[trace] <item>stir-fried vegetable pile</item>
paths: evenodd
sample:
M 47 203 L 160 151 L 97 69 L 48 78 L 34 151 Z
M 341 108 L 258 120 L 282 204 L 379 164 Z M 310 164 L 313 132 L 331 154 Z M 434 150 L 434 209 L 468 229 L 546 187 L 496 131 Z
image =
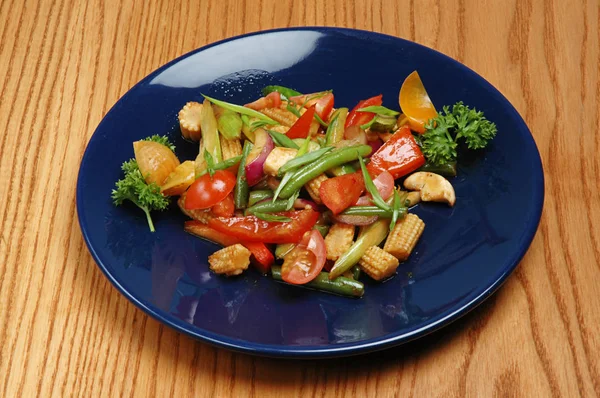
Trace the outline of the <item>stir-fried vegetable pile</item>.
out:
M 252 263 L 260 272 L 287 283 L 352 297 L 362 297 L 365 288 L 360 279 L 363 273 L 378 281 L 393 276 L 400 263 L 408 259 L 425 227 L 424 221 L 408 210 L 420 202 L 443 202 L 452 207 L 456 200 L 453 187 L 446 177 L 455 177 L 457 160 L 463 150 L 483 149 L 496 134 L 496 127 L 479 112 L 460 102 L 437 113 L 416 71 L 405 79 L 399 94 L 400 112 L 383 106 L 383 96 L 378 95 L 359 102 L 352 110 L 334 107 L 334 95 L 330 90 L 306 95 L 282 86 L 267 86 L 258 100 L 242 106 L 205 96 L 203 102 L 188 102 L 179 112 L 180 129 L 185 138 L 199 143 L 198 157 L 180 163 L 167 137 L 153 136 L 134 143 L 135 157 L 122 165 L 125 176 L 111 193 L 116 206 L 128 199 L 145 212 L 150 230 L 155 231 L 149 212 L 166 209 L 170 196 L 179 196 L 178 205 L 191 220 L 185 223 L 185 231 L 225 246 L 207 258 L 212 271 L 229 276 L 240 275 Z

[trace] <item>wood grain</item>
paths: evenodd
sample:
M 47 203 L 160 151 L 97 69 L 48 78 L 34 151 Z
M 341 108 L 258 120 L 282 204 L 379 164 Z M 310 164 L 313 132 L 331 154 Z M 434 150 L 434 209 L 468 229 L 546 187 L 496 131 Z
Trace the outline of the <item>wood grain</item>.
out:
M 555 397 L 600 396 L 600 167 L 600 36 L 598 0 L 522 0 L 490 1 L 468 0 L 377 0 L 369 4 L 361 1 L 259 1 L 209 0 L 203 1 L 63 0 L 0 1 L 0 363 L 0 396 L 166 396 L 355 397 L 550 396 Z M 117 293 L 95 265 L 82 240 L 75 211 L 75 185 L 78 166 L 87 142 L 106 111 L 137 81 L 170 59 L 203 45 L 233 35 L 270 28 L 303 25 L 343 26 L 377 31 L 407 38 L 440 50 L 468 65 L 498 87 L 518 109 L 532 130 L 543 159 L 546 176 L 546 202 L 538 234 L 517 271 L 497 294 L 481 307 L 443 331 L 406 346 L 350 360 L 286 361 L 251 357 L 217 349 L 182 336 L 149 318 Z

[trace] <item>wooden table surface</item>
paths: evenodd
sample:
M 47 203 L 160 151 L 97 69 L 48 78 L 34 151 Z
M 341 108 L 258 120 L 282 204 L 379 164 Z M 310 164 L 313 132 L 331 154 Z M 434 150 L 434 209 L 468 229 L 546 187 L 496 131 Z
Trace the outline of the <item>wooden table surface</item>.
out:
M 248 2 L 229 0 L 188 1 L 78 0 L 1 0 L 0 5 L 0 359 L 0 397 L 67 396 L 179 396 L 338 397 L 565 396 L 600 396 L 600 148 L 599 3 L 592 0 L 530 0 L 374 1 L 370 7 L 358 1 L 335 0 L 306 2 L 289 0 Z M 543 158 L 546 180 L 546 198 L 541 224 L 532 245 L 521 264 L 498 293 L 472 313 L 442 331 L 405 346 L 361 357 L 313 362 L 274 360 L 232 353 L 190 339 L 148 317 L 118 293 L 95 265 L 81 237 L 75 207 L 75 185 L 80 159 L 94 129 L 111 106 L 142 77 L 173 58 L 211 42 L 242 33 L 272 28 L 305 25 L 332 25 L 372 30 L 410 39 L 446 53 L 479 72 L 510 99 L 529 125 Z

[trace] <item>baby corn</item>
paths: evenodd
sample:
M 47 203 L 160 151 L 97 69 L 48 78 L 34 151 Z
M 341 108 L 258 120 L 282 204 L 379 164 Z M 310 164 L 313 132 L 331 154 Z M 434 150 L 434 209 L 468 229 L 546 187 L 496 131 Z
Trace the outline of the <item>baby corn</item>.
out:
M 201 222 L 208 225 L 208 221 L 212 218 L 212 214 L 209 209 L 200 209 L 190 210 L 185 208 L 185 201 L 186 193 L 184 192 L 180 197 L 177 202 L 179 207 L 184 214 L 193 219 Z
M 377 246 L 371 246 L 366 251 L 359 261 L 362 270 L 372 278 L 379 281 L 388 277 L 394 274 L 399 264 L 399 260 L 389 253 Z
M 387 238 L 383 249 L 397 258 L 398 260 L 403 261 L 409 257 L 424 229 L 425 224 L 416 214 L 408 213 L 404 219 L 398 222 Z
M 327 259 L 335 261 L 351 247 L 354 239 L 355 227 L 352 225 L 341 223 L 335 223 L 329 230 L 329 231 L 325 238 L 325 242 L 327 255 Z
M 236 244 L 222 249 L 214 253 L 208 257 L 208 260 L 211 270 L 218 274 L 223 274 L 230 276 L 238 275 L 248 268 L 251 252 L 246 248 L 240 244 Z
M 322 174 L 309 181 L 305 186 L 308 192 L 311 197 L 316 203 L 321 204 L 322 202 L 319 193 L 319 189 L 322 183 L 329 178 L 324 174 Z
M 241 141 L 238 139 L 229 140 L 221 136 L 220 139 L 222 154 L 223 160 L 227 160 L 233 158 L 242 154 L 242 148 Z
M 187 103 L 178 113 L 178 118 L 180 125 L 181 132 L 184 137 L 195 141 L 199 141 L 201 137 L 201 125 L 200 127 L 202 109 L 203 105 L 197 102 L 191 102 Z
M 276 108 L 266 108 L 259 111 L 262 113 L 281 124 L 285 126 L 290 127 L 298 120 L 298 117 L 288 110 L 284 109 Z

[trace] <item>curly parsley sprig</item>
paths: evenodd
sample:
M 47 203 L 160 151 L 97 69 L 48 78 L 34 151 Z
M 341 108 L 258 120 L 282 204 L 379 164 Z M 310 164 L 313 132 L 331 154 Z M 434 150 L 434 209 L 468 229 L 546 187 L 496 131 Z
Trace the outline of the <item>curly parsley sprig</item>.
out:
M 129 200 L 145 212 L 151 233 L 156 231 L 151 217 L 150 212 L 156 210 L 165 210 L 171 201 L 160 192 L 160 187 L 155 183 L 147 184 L 143 176 L 135 159 L 130 159 L 122 164 L 121 168 L 125 174 L 123 178 L 117 181 L 115 187 L 112 191 L 111 196 L 115 205 L 119 207 L 125 200 Z M 175 148 L 169 141 L 166 136 L 154 135 L 143 140 L 157 142 L 168 147 L 172 150 Z
M 156 134 L 151 136 L 150 136 L 143 139 L 145 141 L 151 141 L 156 142 L 163 145 L 167 147 L 172 151 L 175 152 L 176 147 L 170 142 L 169 138 L 165 135 L 161 136 L 161 135 Z
M 421 146 L 424 154 L 429 162 L 438 165 L 456 161 L 457 155 L 456 146 L 461 140 L 466 144 L 468 148 L 474 150 L 486 147 L 490 140 L 493 139 L 497 132 L 496 125 L 485 118 L 482 112 L 472 109 L 460 102 L 453 105 L 451 112 L 449 106 L 444 106 L 442 112 L 435 118 L 429 120 L 425 125 L 425 133 L 418 137 Z

